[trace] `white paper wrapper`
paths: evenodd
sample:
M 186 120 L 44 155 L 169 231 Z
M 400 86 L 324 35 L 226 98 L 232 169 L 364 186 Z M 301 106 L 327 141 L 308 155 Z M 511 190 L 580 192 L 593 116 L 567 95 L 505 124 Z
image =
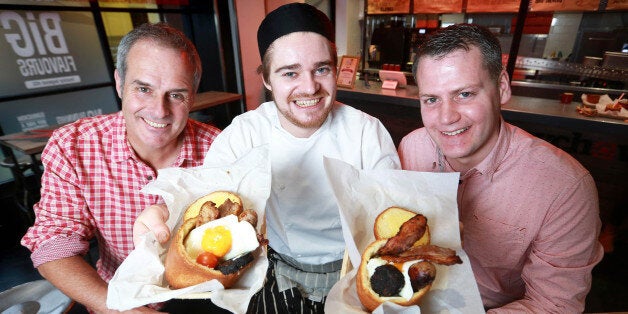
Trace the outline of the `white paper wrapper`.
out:
M 483 307 L 468 257 L 461 247 L 457 202 L 457 193 L 459 173 L 431 173 L 397 170 L 357 170 L 350 165 L 336 159 L 326 158 L 324 162 L 327 176 L 334 191 L 340 210 L 345 241 L 353 269 L 344 276 L 331 290 L 327 298 L 325 309 L 327 313 L 365 313 L 357 294 L 355 277 L 361 258 L 361 253 L 374 239 L 373 228 L 375 219 L 379 213 L 391 206 L 398 206 L 418 212 L 427 217 L 430 229 L 431 243 L 443 247 L 455 249 L 464 263 L 451 266 L 436 265 L 437 275 L 431 289 L 422 299 L 418 307 L 401 307 L 386 301 L 372 313 L 420 313 L 434 313 L 484 313 Z
M 628 118 L 628 110 L 622 107 L 619 111 L 607 111 L 606 108 L 607 105 L 612 103 L 615 101 L 607 94 L 601 95 L 597 103 L 591 103 L 587 101 L 587 94 L 582 94 L 581 97 L 583 104 L 589 107 L 593 107 L 597 110 L 598 114 L 610 116 L 624 117 Z
M 235 286 L 226 290 L 218 281 L 214 280 L 183 289 L 171 290 L 163 278 L 165 253 L 169 242 L 161 246 L 152 232 L 146 234 L 139 245 L 130 254 L 118 269 L 109 284 L 107 300 L 107 306 L 111 309 L 126 310 L 151 303 L 161 302 L 175 298 L 211 298 L 214 304 L 237 313 L 245 313 L 250 299 L 262 286 L 268 265 L 265 250 L 261 250 L 260 255 L 255 258 L 254 265 L 246 271 Z M 244 208 L 250 208 L 256 210 L 260 219 L 257 227 L 258 233 L 262 225 L 266 202 L 270 194 L 271 178 L 268 147 L 262 146 L 252 150 L 233 164 L 224 167 L 170 168 L 159 171 L 158 178 L 142 190 L 147 193 L 161 195 L 170 211 L 170 216 L 167 222 L 173 233 L 178 229 L 183 211 L 195 200 L 211 192 L 219 190 L 236 192 L 242 199 Z

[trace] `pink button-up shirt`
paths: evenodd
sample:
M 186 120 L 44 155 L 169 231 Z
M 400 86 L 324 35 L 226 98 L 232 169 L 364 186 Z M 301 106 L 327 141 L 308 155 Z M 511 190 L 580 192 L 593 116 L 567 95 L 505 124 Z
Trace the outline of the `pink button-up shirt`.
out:
M 41 199 L 34 207 L 36 222 L 27 232 L 21 243 L 32 251 L 31 257 L 36 268 L 46 262 L 87 253 L 89 246 L 89 240 L 94 237 L 98 239 L 100 259 L 97 264 L 98 273 L 105 281 L 109 281 L 118 267 L 133 248 L 132 226 L 139 213 L 149 205 L 163 202 L 158 196 L 141 193 L 142 187 L 157 176 L 157 172 L 138 158 L 128 144 L 124 120 L 121 113 L 83 119 L 59 129 L 52 136 L 42 154 L 42 162 L 45 169 L 42 179 Z M 189 119 L 184 132 L 184 142 L 173 167 L 192 167 L 202 165 L 205 154 L 219 132 L 217 128 Z
M 461 175 L 458 197 L 459 215 L 464 227 L 463 236 L 463 247 L 469 256 L 471 264 L 485 307 L 489 309 L 501 307 L 490 312 L 577 313 L 584 311 L 584 302 L 591 285 L 591 269 L 603 258 L 603 249 L 597 239 L 601 226 L 597 192 L 593 178 L 574 158 L 557 148 L 502 120 L 498 142 L 488 156 L 476 167 Z M 409 170 L 435 172 L 454 172 L 424 129 L 418 129 L 406 136 L 399 145 L 399 153 L 403 169 Z

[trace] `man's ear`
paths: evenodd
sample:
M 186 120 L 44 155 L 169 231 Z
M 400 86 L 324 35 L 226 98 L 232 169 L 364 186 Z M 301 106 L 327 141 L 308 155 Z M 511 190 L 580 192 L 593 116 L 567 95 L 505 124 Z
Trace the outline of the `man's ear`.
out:
M 119 73 L 117 69 L 114 70 L 114 75 L 116 90 L 119 97 L 122 98 L 122 81 L 120 77 Z
M 262 77 L 263 83 L 266 89 L 272 92 L 272 88 L 270 84 L 265 80 L 267 79 L 264 79 L 263 75 Z
M 500 105 L 502 106 L 506 104 L 510 100 L 511 96 L 511 88 L 508 73 L 504 70 L 502 70 L 498 80 L 498 84 L 500 99 Z

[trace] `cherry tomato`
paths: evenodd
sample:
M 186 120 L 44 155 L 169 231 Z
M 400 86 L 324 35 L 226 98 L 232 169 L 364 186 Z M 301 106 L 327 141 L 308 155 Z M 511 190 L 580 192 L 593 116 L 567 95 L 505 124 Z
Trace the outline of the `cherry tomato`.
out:
M 199 254 L 196 260 L 196 262 L 204 266 L 206 266 L 210 268 L 214 268 L 218 263 L 218 258 L 213 254 L 209 252 L 204 252 L 200 254 Z

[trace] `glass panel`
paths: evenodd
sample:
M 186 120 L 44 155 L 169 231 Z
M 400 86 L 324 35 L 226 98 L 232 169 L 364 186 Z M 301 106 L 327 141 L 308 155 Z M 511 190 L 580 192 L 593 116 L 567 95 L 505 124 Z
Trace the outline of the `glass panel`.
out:
M 85 7 L 89 7 L 89 0 L 49 0 L 45 1 L 37 0 L 0 0 L 0 4 L 7 4 L 30 5 L 35 5 L 42 6 L 40 5 L 55 6 L 64 6 Z
M 625 24 L 628 19 L 628 12 L 585 12 L 563 12 L 529 13 L 525 22 L 524 33 L 520 44 L 515 71 L 513 75 L 513 86 L 520 87 L 514 89 L 516 94 L 526 94 L 530 88 L 535 88 L 539 97 L 558 99 L 559 94 L 566 91 L 575 93 L 574 101 L 580 102 L 580 94 L 608 94 L 612 97 L 617 97 L 628 90 L 628 53 L 623 51 L 628 49 L 628 29 Z
M 513 36 L 517 14 L 511 13 L 499 13 L 495 14 L 489 13 L 475 13 L 473 14 L 467 14 L 465 22 L 477 24 L 486 27 L 494 33 L 500 41 L 502 52 L 505 56 L 507 58 L 512 45 Z M 508 59 L 504 59 L 505 62 Z
M 134 25 L 139 25 L 146 22 L 155 23 L 161 21 L 159 13 L 138 13 L 116 12 L 102 12 L 101 14 L 103 21 L 112 58 L 115 64 L 116 61 L 117 47 L 122 37 L 134 28 Z
M 0 124 L 4 133 L 8 134 L 20 132 L 72 122 L 80 118 L 102 114 L 110 113 L 118 111 L 118 107 L 115 93 L 113 87 L 104 87 L 100 88 L 80 91 L 46 96 L 29 98 L 10 101 L 0 102 L 0 110 L 3 114 L 0 117 Z
M 103 8 L 134 8 L 157 9 L 159 5 L 162 8 L 180 8 L 189 4 L 189 0 L 98 0 L 99 6 Z
M 0 67 L 3 71 L 0 77 L 0 96 L 6 96 L 27 95 L 33 93 L 101 83 L 107 83 L 111 81 L 111 77 L 106 65 L 93 18 L 91 12 L 47 11 L 24 11 L 20 10 L 10 11 L 0 11 L 0 22 L 3 26 L 0 31 Z
M 13 180 L 13 176 L 9 168 L 5 167 L 0 167 L 0 184 L 2 184 L 11 181 L 9 180 Z M 0 151 L 0 157 L 3 161 L 6 158 L 3 153 L 1 149 Z

